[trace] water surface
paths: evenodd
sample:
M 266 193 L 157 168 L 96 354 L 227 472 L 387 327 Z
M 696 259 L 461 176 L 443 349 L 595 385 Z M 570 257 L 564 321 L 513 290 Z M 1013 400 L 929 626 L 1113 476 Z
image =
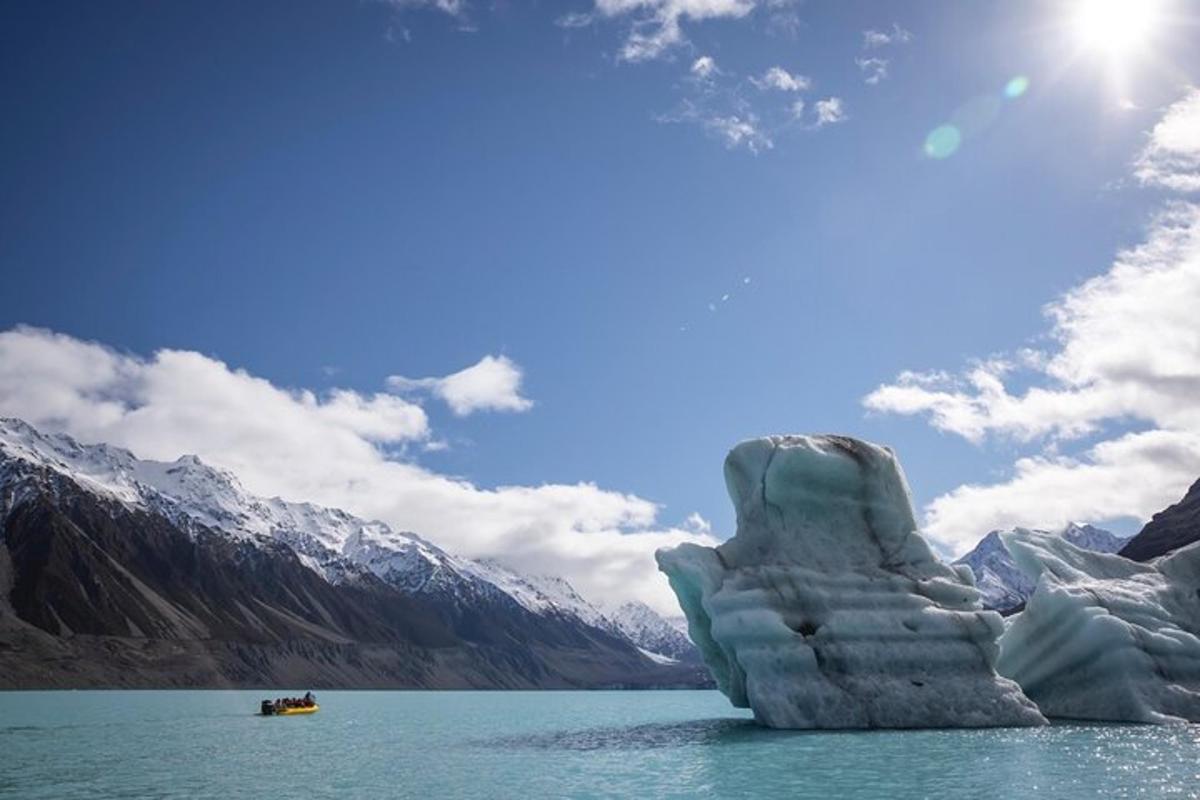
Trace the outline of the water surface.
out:
M 72 800 L 79 798 L 431 798 L 610 798 L 631 797 L 950 798 L 1200 797 L 1200 727 L 1061 725 L 1040 729 L 834 733 L 793 733 L 761 730 L 714 692 L 319 692 L 322 711 L 312 717 L 262 718 L 253 714 L 265 692 L 167 691 L 159 692 L 0 692 L 0 798 Z

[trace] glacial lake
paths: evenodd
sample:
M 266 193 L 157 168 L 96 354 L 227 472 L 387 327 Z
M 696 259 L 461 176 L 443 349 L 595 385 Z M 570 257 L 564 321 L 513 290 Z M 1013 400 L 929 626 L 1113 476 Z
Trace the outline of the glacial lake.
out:
M 318 692 L 322 710 L 312 717 L 264 718 L 254 715 L 261 697 L 302 693 L 302 691 L 0 692 L 0 798 L 71 800 L 75 798 L 615 798 L 630 797 L 947 798 L 1197 797 L 1200 793 L 1200 726 L 1057 725 L 1041 729 L 827 733 L 782 732 L 760 729 L 716 692 Z

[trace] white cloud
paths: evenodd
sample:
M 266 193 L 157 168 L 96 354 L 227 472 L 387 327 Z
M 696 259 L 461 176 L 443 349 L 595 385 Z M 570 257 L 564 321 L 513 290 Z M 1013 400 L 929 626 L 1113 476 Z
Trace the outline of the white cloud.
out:
M 684 524 L 687 529 L 706 535 L 711 534 L 712 530 L 712 526 L 710 522 L 698 513 L 692 512 L 686 519 Z
M 702 124 L 724 142 L 728 148 L 733 149 L 742 146 L 756 154 L 773 147 L 773 140 L 759 128 L 757 118 L 751 114 L 744 118 L 734 115 L 725 117 L 717 116 L 706 118 Z
M 1042 450 L 1015 461 L 1012 476 L 992 485 L 964 485 L 934 500 L 926 509 L 926 531 L 939 543 L 960 552 L 989 529 L 1007 525 L 1052 526 L 1074 519 L 1099 520 L 1120 516 L 1144 519 L 1174 500 L 1200 475 L 1200 242 L 1200 205 L 1175 201 L 1153 219 L 1141 244 L 1118 254 L 1108 270 L 1076 287 L 1045 307 L 1051 324 L 1048 347 L 978 362 L 961 374 L 903 372 L 894 383 L 881 386 L 863 400 L 869 410 L 905 414 L 925 414 L 934 427 L 983 445 L 993 435 Z M 1144 182 L 1189 191 L 1196 170 L 1194 127 L 1187 122 L 1200 116 L 1195 90 L 1165 112 L 1135 168 Z M 1083 436 L 1096 436 L 1096 443 L 1073 455 L 1064 454 Z M 1029 387 L 1015 392 L 1010 386 L 1015 383 Z
M 563 15 L 555 20 L 555 24 L 559 27 L 566 29 L 575 29 L 587 27 L 592 24 L 594 18 L 591 14 L 575 12 L 571 12 Z
M 632 26 L 619 54 L 620 59 L 633 62 L 654 59 L 686 41 L 681 26 L 681 21 L 693 22 L 721 18 L 741 18 L 749 14 L 756 6 L 755 0 L 595 0 L 596 14 L 610 18 L 629 16 L 633 18 Z
M 701 56 L 695 60 L 691 66 L 690 71 L 692 75 L 700 79 L 707 79 L 719 72 L 719 70 L 714 59 L 710 56 Z
M 143 458 L 170 459 L 193 452 L 209 463 L 234 471 L 252 492 L 337 506 L 364 517 L 382 519 L 398 529 L 419 531 L 451 551 L 474 557 L 496 557 L 520 570 L 564 575 L 585 595 L 602 602 L 638 598 L 666 612 L 676 609 L 675 600 L 653 564 L 653 550 L 688 540 L 711 544 L 716 540 L 694 524 L 667 528 L 657 524 L 657 505 L 637 496 L 600 489 L 593 484 L 481 487 L 464 480 L 441 475 L 396 456 L 396 447 L 430 442 L 427 419 L 419 406 L 386 393 L 367 395 L 343 389 L 322 396 L 306 390 L 285 389 L 197 352 L 162 349 L 149 358 L 122 354 L 104 346 L 39 329 L 20 328 L 0 333 L 0 414 L 19 417 L 45 430 L 65 431 L 87 442 L 108 442 L 129 448 Z
M 1149 142 L 1135 164 L 1135 175 L 1143 184 L 1160 186 L 1182 192 L 1200 192 L 1200 89 L 1192 89 L 1184 98 L 1170 107 L 1162 119 L 1151 132 Z
M 456 17 L 464 17 L 468 8 L 467 0 L 378 0 L 400 11 L 405 11 L 421 9 L 432 9 Z
M 863 32 L 863 49 L 873 49 L 894 44 L 905 44 L 913 40 L 913 34 L 894 22 L 890 30 L 869 29 Z
M 970 548 L 987 531 L 1015 526 L 1053 528 L 1078 520 L 1097 521 L 1124 517 L 1142 519 L 1178 500 L 1200 473 L 1200 438 L 1192 431 L 1151 430 L 1103 441 L 1075 458 L 1044 454 L 1017 459 L 1010 479 L 989 485 L 965 484 L 933 500 L 925 509 L 924 531 L 953 554 L 959 554 Z
M 1200 327 L 1196 322 L 1200 299 L 1200 206 L 1178 204 L 1155 219 L 1144 244 L 1120 254 L 1109 271 L 1080 285 L 1047 307 L 1054 350 L 1021 354 L 1019 362 L 995 358 L 975 365 L 962 375 L 902 373 L 895 383 L 882 386 L 864 400 L 869 409 L 905 414 L 929 413 L 933 426 L 978 443 L 994 432 L 1025 442 L 1048 436 L 1064 441 L 1095 433 L 1106 420 L 1141 419 L 1166 428 L 1200 430 L 1200 406 L 1193 401 L 1200 393 Z M 1013 394 L 1004 382 L 1007 375 L 1019 368 L 1043 379 L 1041 384 Z
M 445 401 L 456 415 L 464 416 L 482 410 L 523 412 L 532 408 L 533 402 L 522 396 L 520 392 L 523 375 L 521 368 L 506 356 L 487 355 L 474 365 L 447 376 L 415 379 L 395 375 L 387 378 L 387 387 L 400 392 L 419 390 L 427 391 Z
M 804 91 L 811 87 L 811 80 L 804 76 L 791 73 L 779 66 L 772 66 L 759 78 L 751 80 L 760 88 L 789 92 Z
M 864 82 L 870 85 L 876 85 L 880 83 L 888 77 L 888 72 L 889 60 L 878 57 L 861 57 L 856 59 L 856 63 L 863 75 Z
M 763 126 L 758 116 L 736 97 L 732 98 L 729 104 L 734 110 L 716 110 L 713 105 L 714 99 L 712 95 L 699 98 L 698 102 L 685 98 L 673 112 L 660 115 L 655 119 L 662 123 L 694 124 L 700 126 L 711 136 L 722 142 L 729 149 L 744 148 L 756 155 L 775 146 L 769 131 Z
M 843 101 L 837 97 L 831 97 L 817 101 L 814 105 L 816 117 L 815 127 L 821 127 L 842 122 L 848 118 L 844 108 Z

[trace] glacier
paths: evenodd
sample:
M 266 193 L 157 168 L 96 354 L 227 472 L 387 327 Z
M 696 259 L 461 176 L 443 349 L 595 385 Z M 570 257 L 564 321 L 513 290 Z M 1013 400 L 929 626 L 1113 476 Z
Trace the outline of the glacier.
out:
M 1017 681 L 1048 717 L 1153 723 L 1200 722 L 1200 584 L 1200 543 L 1195 543 L 1147 563 L 1081 549 L 1060 538 L 1033 531 L 1015 531 L 1001 535 L 1018 566 L 1037 584 L 1023 612 L 1013 618 L 1000 643 L 999 672 Z
M 769 436 L 740 443 L 725 458 L 725 481 L 737 515 L 737 535 L 714 549 L 688 543 L 655 554 L 687 618 L 689 632 L 719 688 L 735 706 L 751 708 L 759 723 L 776 728 L 877 728 L 972 727 L 1044 724 L 1045 719 L 1016 683 L 998 675 L 994 668 L 1003 621 L 997 612 L 983 610 L 968 567 L 943 565 L 916 531 L 909 489 L 892 450 L 845 436 Z

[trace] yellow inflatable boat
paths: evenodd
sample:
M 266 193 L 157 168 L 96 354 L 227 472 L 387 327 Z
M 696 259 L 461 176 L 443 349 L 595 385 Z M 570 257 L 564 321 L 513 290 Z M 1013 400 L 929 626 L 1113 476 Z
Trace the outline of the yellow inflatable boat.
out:
M 321 709 L 319 705 L 315 704 L 311 706 L 302 707 L 284 708 L 275 712 L 276 715 L 306 715 L 315 713 Z
M 279 707 L 273 702 L 269 700 L 263 700 L 260 709 L 260 715 L 268 716 L 312 715 L 321 709 L 314 699 L 309 705 L 303 705 L 297 700 L 295 705 L 287 705 Z

